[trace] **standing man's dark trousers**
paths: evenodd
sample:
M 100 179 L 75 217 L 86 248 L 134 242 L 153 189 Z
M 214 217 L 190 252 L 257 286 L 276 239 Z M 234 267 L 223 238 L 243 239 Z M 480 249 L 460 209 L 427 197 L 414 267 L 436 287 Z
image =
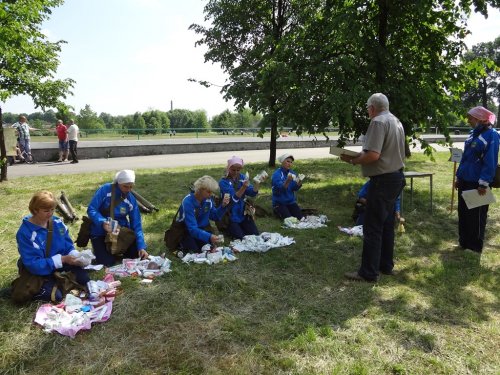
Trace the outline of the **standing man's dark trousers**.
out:
M 481 254 L 483 247 L 485 234 L 485 230 L 489 205 L 480 206 L 469 210 L 462 196 L 462 191 L 475 189 L 479 186 L 478 182 L 459 181 L 458 186 L 458 197 L 459 243 L 462 248 L 472 250 Z
M 390 273 L 394 266 L 393 256 L 394 250 L 394 229 L 395 217 L 394 210 L 395 202 L 405 184 L 403 172 L 396 172 L 370 177 L 370 186 L 368 191 L 366 208 L 363 229 L 363 234 L 364 238 L 363 243 L 362 262 L 358 274 L 367 280 L 378 280 L 379 272 L 386 273 Z
M 69 140 L 69 147 L 71 154 L 73 163 L 78 163 L 77 150 L 77 144 L 78 142 L 73 140 Z

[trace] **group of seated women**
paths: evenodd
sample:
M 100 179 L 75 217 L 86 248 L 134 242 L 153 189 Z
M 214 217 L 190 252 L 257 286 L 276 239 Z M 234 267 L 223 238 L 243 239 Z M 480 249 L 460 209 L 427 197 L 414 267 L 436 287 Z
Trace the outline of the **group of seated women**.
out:
M 220 221 L 226 214 L 229 220 L 226 233 L 234 239 L 240 239 L 247 235 L 258 235 L 259 233 L 252 214 L 248 212 L 247 197 L 256 197 L 259 191 L 260 180 L 255 180 L 253 185 L 247 175 L 242 173 L 244 162 L 240 157 L 234 156 L 228 160 L 224 175 L 219 182 L 209 176 L 203 176 L 196 180 L 192 191 L 183 198 L 176 216 L 176 221 L 185 225 L 185 233 L 180 240 L 179 247 L 183 252 L 199 252 L 207 244 L 215 246 L 223 241 L 221 236 L 214 234 L 209 220 Z M 46 300 L 54 300 L 54 295 L 50 295 L 56 280 L 52 277 L 56 271 L 74 272 L 78 283 L 84 286 L 90 279 L 76 256 L 78 253 L 68 233 L 68 229 L 61 219 L 53 215 L 57 202 L 53 194 L 47 191 L 41 191 L 34 194 L 29 205 L 31 214 L 23 218 L 21 226 L 16 236 L 20 257 L 18 265 L 20 271 L 43 277 L 44 283 L 38 292 L 33 295 L 33 299 Z M 135 182 L 135 172 L 130 170 L 122 170 L 117 173 L 112 183 L 107 183 L 99 187 L 93 196 L 86 212 L 91 221 L 90 236 L 96 263 L 111 267 L 120 257 L 133 258 L 144 258 L 148 256 L 138 203 L 132 192 Z M 288 153 L 277 158 L 281 165 L 272 175 L 272 199 L 273 211 L 282 219 L 291 216 L 302 218 L 301 210 L 296 201 L 295 192 L 301 188 L 302 182 L 291 168 L 295 158 Z M 133 240 L 117 254 L 109 249 L 114 234 L 119 240 L 119 233 L 125 228 L 134 235 Z M 216 205 L 212 195 L 218 191 L 220 195 L 220 205 Z M 62 295 L 55 295 L 55 300 L 62 300 Z

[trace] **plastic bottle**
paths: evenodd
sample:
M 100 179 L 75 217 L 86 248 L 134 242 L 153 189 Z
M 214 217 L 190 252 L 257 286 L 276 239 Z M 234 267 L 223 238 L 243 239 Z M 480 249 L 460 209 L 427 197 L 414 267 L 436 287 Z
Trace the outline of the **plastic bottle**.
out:
M 99 298 L 99 287 L 95 280 L 90 280 L 87 284 L 87 286 L 89 298 L 90 301 L 97 301 Z

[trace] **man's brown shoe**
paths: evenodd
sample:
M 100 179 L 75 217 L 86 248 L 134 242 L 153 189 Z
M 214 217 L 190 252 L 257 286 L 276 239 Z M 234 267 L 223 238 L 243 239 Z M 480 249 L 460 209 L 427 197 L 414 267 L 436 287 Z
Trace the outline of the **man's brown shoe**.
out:
M 358 274 L 358 272 L 348 272 L 344 274 L 344 277 L 350 280 L 356 281 L 374 283 L 378 281 L 376 279 L 374 280 L 367 279 Z

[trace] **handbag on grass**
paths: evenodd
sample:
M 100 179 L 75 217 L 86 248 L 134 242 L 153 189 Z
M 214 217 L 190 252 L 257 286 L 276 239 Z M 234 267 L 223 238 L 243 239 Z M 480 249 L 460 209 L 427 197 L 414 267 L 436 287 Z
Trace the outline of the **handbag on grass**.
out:
M 179 222 L 176 220 L 180 209 L 179 207 L 172 221 L 171 225 L 165 232 L 164 237 L 164 241 L 166 246 L 169 250 L 173 251 L 177 250 L 180 243 L 183 237 L 187 234 L 187 230 L 186 226 L 184 222 Z
M 31 274 L 21 262 L 19 262 L 19 276 L 11 282 L 11 288 L 12 286 L 11 297 L 14 302 L 22 304 L 31 300 L 37 294 L 38 294 L 42 286 L 46 280 L 47 277 Z M 53 234 L 53 223 L 51 218 L 48 224 L 48 232 L 45 253 L 45 258 L 49 257 Z
M 87 246 L 91 236 L 91 233 L 90 235 L 92 221 L 91 220 L 88 216 L 83 216 L 82 219 L 82 223 L 80 227 L 80 229 L 75 242 L 78 247 L 85 247 Z
M 126 252 L 131 245 L 135 242 L 136 238 L 135 232 L 131 229 L 127 227 L 120 227 L 118 234 L 111 232 L 107 233 L 105 239 L 106 246 L 108 251 L 113 255 L 120 255 Z M 114 220 L 115 192 L 116 184 L 112 184 L 111 202 L 110 209 L 110 216 L 112 220 Z

